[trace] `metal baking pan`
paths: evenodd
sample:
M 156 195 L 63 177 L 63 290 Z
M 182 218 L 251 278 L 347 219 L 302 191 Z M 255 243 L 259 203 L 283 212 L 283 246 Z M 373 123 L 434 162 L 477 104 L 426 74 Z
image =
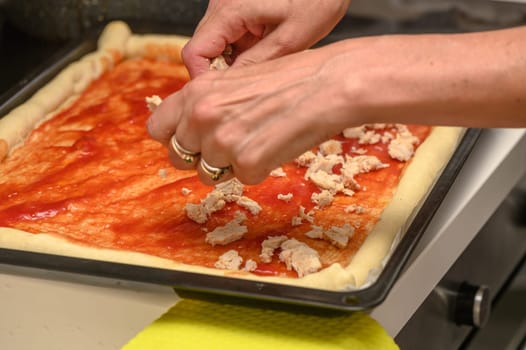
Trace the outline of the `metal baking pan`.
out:
M 246 298 L 322 307 L 343 310 L 360 310 L 369 309 L 381 303 L 386 297 L 448 191 L 473 147 L 480 133 L 480 129 L 468 129 L 450 160 L 395 249 L 376 281 L 366 288 L 353 291 L 331 291 L 241 279 L 133 265 L 17 250 L 0 248 L 0 263 L 32 267 L 150 283 L 172 286 L 181 297 L 210 298 L 225 300 L 242 300 Z M 48 62 L 42 69 L 30 75 L 7 93 L 0 97 L 0 115 L 4 115 L 32 95 L 68 64 L 95 49 L 97 33 L 82 41 L 71 45 L 55 55 L 52 62 Z M 134 32 L 188 33 L 172 26 L 170 30 L 159 30 L 158 24 L 150 27 L 143 24 L 136 26 L 132 25 Z

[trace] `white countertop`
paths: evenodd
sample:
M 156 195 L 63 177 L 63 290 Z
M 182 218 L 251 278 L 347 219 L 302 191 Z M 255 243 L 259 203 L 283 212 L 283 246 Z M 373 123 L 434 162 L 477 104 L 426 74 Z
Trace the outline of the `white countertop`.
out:
M 40 349 L 81 349 L 99 350 L 118 349 L 176 302 L 177 298 L 171 288 L 166 287 L 5 265 L 0 265 L 0 349 L 27 350 Z M 372 311 L 371 315 L 383 325 L 392 336 L 396 335 L 469 243 L 509 191 L 526 171 L 526 129 L 491 129 L 484 130 L 476 146 L 440 208 L 425 233 L 408 266 L 402 274 L 384 303 Z

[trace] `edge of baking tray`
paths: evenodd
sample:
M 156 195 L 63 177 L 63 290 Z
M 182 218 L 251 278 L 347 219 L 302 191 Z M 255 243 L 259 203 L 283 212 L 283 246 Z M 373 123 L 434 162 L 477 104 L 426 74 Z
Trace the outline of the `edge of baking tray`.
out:
M 343 310 L 359 310 L 370 309 L 384 301 L 414 249 L 443 200 L 480 135 L 480 129 L 468 129 L 448 163 L 389 259 L 376 281 L 366 288 L 350 291 L 333 291 L 219 276 L 103 261 L 10 249 L 0 247 L 0 263 L 53 270 L 172 286 L 181 297 L 220 300 L 224 302 L 236 303 L 242 300 L 245 304 L 249 298 L 283 303 L 307 305 Z M 97 35 L 93 34 L 83 41 L 69 46 L 54 56 L 54 62 L 46 65 L 38 72 L 32 74 L 18 84 L 5 95 L 0 96 L 0 115 L 5 115 L 10 110 L 24 101 L 45 84 L 65 66 L 87 53 L 95 49 Z M 142 25 L 143 33 L 153 27 Z M 158 29 L 160 24 L 155 24 L 153 28 Z M 166 32 L 174 32 L 173 28 Z

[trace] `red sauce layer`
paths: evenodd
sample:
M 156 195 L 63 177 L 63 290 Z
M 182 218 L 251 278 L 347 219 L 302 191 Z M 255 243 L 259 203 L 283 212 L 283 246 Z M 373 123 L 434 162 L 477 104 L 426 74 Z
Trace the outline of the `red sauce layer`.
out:
M 283 166 L 288 176 L 283 178 L 269 178 L 260 185 L 245 187 L 244 195 L 257 201 L 264 209 L 256 217 L 247 212 L 248 232 L 243 239 L 224 246 L 211 246 L 205 243 L 206 232 L 231 220 L 236 210 L 245 210 L 232 203 L 213 215 L 206 224 L 200 225 L 187 218 L 184 207 L 187 202 L 197 203 L 213 189 L 201 184 L 193 172 L 175 170 L 168 163 L 166 149 L 148 137 L 145 126 L 149 114 L 143 98 L 155 94 L 164 97 L 184 86 L 172 64 L 145 60 L 129 60 L 121 63 L 90 85 L 77 101 L 34 130 L 24 144 L 0 164 L 0 226 L 14 228 L 37 234 L 43 232 L 59 236 L 71 242 L 91 247 L 140 252 L 188 264 L 212 267 L 220 255 L 231 249 L 236 249 L 244 259 L 252 259 L 258 262 L 257 274 L 297 276 L 275 258 L 268 265 L 259 262 L 261 242 L 269 236 L 285 234 L 303 241 L 319 251 L 324 267 L 336 262 L 347 265 L 391 198 L 406 164 L 388 157 L 385 144 L 358 145 L 356 140 L 341 139 L 347 152 L 353 147 L 364 148 L 390 167 L 355 177 L 366 190 L 359 191 L 352 197 L 338 196 L 331 206 L 315 213 L 316 225 L 328 227 L 348 222 L 357 228 L 348 248 L 339 249 L 324 241 L 306 238 L 304 233 L 310 230 L 310 224 L 292 227 L 290 219 L 298 214 L 300 205 L 312 210 L 311 193 L 320 191 L 304 178 L 305 169 L 292 164 Z M 409 126 L 410 130 L 423 141 L 431 129 L 425 126 Z M 345 207 L 353 203 L 367 208 L 363 214 L 345 213 Z M 292 193 L 294 198 L 289 203 L 276 199 L 278 194 Z M 186 196 L 181 193 L 183 187 L 193 191 Z

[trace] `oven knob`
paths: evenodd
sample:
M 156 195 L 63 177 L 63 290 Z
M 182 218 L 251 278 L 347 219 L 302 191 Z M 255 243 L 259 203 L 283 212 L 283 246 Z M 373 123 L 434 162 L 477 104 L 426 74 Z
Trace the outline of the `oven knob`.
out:
M 487 322 L 489 318 L 491 309 L 491 300 L 489 288 L 483 285 L 481 286 L 472 285 L 464 281 L 459 287 L 455 301 L 454 312 L 454 321 L 459 325 L 467 325 L 482 328 Z

